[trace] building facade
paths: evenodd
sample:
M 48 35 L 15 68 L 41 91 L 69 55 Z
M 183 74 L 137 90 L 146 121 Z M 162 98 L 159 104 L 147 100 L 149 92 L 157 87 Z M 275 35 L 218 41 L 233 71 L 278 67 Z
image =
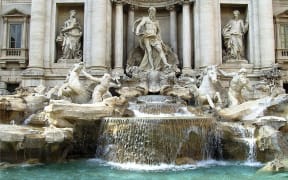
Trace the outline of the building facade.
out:
M 183 73 L 189 73 L 209 65 L 217 65 L 225 71 L 236 71 L 243 67 L 247 69 L 250 77 L 255 78 L 259 77 L 263 74 L 263 70 L 271 68 L 275 63 L 281 68 L 284 88 L 288 89 L 288 0 L 1 0 L 0 41 L 1 52 L 0 63 L 0 89 L 2 94 L 10 92 L 20 85 L 24 87 L 34 87 L 42 83 L 47 87 L 51 87 L 61 84 L 65 78 L 67 73 L 74 63 L 83 61 L 87 70 L 94 75 L 101 75 L 105 72 L 111 72 L 124 73 L 128 59 L 131 53 L 139 44 L 138 40 L 133 31 L 136 22 L 140 17 L 147 16 L 147 9 L 152 6 L 157 9 L 156 18 L 159 22 L 163 42 L 169 45 L 178 56 L 180 62 L 179 67 Z M 235 36 L 232 32 L 236 9 L 242 24 L 234 26 L 241 29 L 241 33 Z M 233 48 L 236 53 L 237 57 L 233 56 Z M 237 42 L 236 50 L 233 42 Z

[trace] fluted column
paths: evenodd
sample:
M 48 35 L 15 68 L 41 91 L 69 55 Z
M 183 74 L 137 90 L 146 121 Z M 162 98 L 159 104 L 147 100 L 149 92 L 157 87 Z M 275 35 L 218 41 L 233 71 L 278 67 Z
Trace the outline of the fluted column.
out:
M 124 72 L 123 69 L 123 5 L 121 1 L 117 1 L 115 2 L 116 6 L 115 27 L 115 34 L 114 53 L 114 58 L 115 62 L 114 67 L 114 71 L 121 73 Z
M 44 47 L 45 39 L 44 41 L 45 36 L 46 8 L 46 0 L 32 0 L 31 15 L 30 34 L 30 38 L 29 59 L 29 68 L 34 68 L 43 69 L 44 63 Z
M 275 63 L 275 53 L 274 34 L 273 17 L 272 0 L 262 0 L 258 2 L 259 16 L 259 20 L 260 48 L 261 66 L 262 68 L 269 67 L 273 64 Z
M 127 54 L 129 57 L 129 54 L 134 47 L 135 36 L 133 32 L 133 26 L 135 19 L 135 11 L 134 13 L 135 7 L 131 5 L 130 6 L 128 12 L 128 27 L 127 32 L 128 30 L 127 35 Z
M 183 0 L 182 4 L 183 8 L 183 20 L 182 25 L 183 25 L 182 29 L 183 45 L 183 72 L 186 73 L 186 72 L 188 73 L 190 72 L 192 67 L 191 62 L 192 58 L 191 43 L 191 26 L 190 21 L 191 23 L 190 16 L 190 1 L 188 0 Z
M 177 16 L 175 6 L 173 5 L 174 6 L 170 6 L 166 8 L 170 11 L 170 43 L 173 50 L 177 55 L 177 48 L 178 50 L 177 43 Z
M 216 55 L 215 32 L 213 31 L 215 27 L 215 20 L 214 11 L 215 5 L 214 7 L 215 0 L 200 0 L 199 2 L 198 0 L 199 6 L 199 15 L 200 21 L 199 25 L 200 31 L 199 30 L 200 40 L 200 67 L 216 64 Z

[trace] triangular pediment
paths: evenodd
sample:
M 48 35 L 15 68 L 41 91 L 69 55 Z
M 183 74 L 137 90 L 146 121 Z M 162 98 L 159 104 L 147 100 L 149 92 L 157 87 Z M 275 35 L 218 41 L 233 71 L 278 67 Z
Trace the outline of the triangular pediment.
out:
M 2 15 L 3 16 L 8 16 L 8 17 L 12 16 L 16 17 L 14 16 L 20 17 L 18 16 L 22 17 L 20 16 L 24 17 L 22 16 L 28 16 L 28 15 L 15 8 L 11 10 Z
M 288 18 L 288 9 L 284 9 L 286 10 L 282 10 L 282 11 L 275 14 L 273 15 L 277 18 Z

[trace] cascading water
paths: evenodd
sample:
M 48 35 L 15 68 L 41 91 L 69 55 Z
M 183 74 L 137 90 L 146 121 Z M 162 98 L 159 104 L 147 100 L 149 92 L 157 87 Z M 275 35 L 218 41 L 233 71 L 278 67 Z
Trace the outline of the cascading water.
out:
M 187 109 L 186 102 L 178 98 L 169 96 L 153 95 L 149 95 L 147 96 L 142 96 L 135 99 L 129 102 L 129 109 L 134 112 L 135 117 L 164 117 L 183 116 L 195 116 L 194 114 L 190 113 Z
M 177 158 L 188 157 L 197 160 L 207 159 L 211 157 L 213 151 L 209 145 L 209 139 L 212 139 L 213 133 L 213 128 L 215 124 L 214 120 L 210 118 L 165 118 L 138 118 L 106 118 L 102 123 L 102 132 L 98 142 L 97 156 L 109 161 L 124 163 L 125 162 L 132 162 L 142 164 L 153 164 L 168 163 L 166 164 L 174 163 Z
M 243 140 L 246 144 L 248 148 L 247 152 L 246 153 L 247 155 L 246 162 L 251 163 L 256 161 L 256 139 L 254 138 L 255 128 L 256 127 L 250 126 L 245 126 L 241 124 L 234 124 L 233 127 L 234 130 L 239 133 L 241 140 Z
M 249 150 L 247 158 L 247 162 L 255 162 L 256 160 L 256 139 L 254 137 L 255 127 L 247 127 L 246 131 L 248 136 L 251 137 L 248 140 Z
M 102 122 L 100 136 L 98 140 L 98 146 L 96 152 L 96 156 L 109 161 L 124 163 L 130 162 L 140 164 L 158 164 L 162 163 L 173 164 L 179 158 L 189 158 L 195 160 L 200 160 L 221 157 L 214 152 L 220 152 L 218 144 L 220 141 L 219 132 L 216 127 L 216 121 L 211 117 L 197 117 L 184 109 L 186 106 L 184 102 L 176 98 L 167 96 L 152 95 L 140 97 L 131 102 L 129 107 L 137 117 L 123 118 L 105 118 Z

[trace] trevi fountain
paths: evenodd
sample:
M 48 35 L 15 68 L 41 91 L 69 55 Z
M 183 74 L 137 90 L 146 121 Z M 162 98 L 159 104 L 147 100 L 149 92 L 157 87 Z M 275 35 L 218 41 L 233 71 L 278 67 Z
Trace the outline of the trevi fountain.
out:
M 145 8 L 145 14 L 132 22 L 132 29 L 128 29 L 139 46 L 131 49 L 123 70 L 109 71 L 97 76 L 89 71 L 82 47 L 83 28 L 78 19 L 77 10 L 71 9 L 66 12 L 66 18 L 55 38 L 59 50 L 58 63 L 71 63 L 70 70 L 65 71 L 66 79 L 53 86 L 45 86 L 41 79 L 36 87 L 19 86 L 14 94 L 0 96 L 0 179 L 46 179 L 54 177 L 60 179 L 184 179 L 284 179 L 288 177 L 288 96 L 281 85 L 282 75 L 277 63 L 258 72 L 258 78 L 252 78 L 245 48 L 248 34 L 252 23 L 236 9 L 230 12 L 230 18 L 221 30 L 223 46 L 223 60 L 234 68 L 225 68 L 219 64 L 206 65 L 196 69 L 187 69 L 187 62 L 179 60 L 177 51 L 165 42 L 161 36 L 161 25 L 157 19 L 158 8 L 151 6 Z

